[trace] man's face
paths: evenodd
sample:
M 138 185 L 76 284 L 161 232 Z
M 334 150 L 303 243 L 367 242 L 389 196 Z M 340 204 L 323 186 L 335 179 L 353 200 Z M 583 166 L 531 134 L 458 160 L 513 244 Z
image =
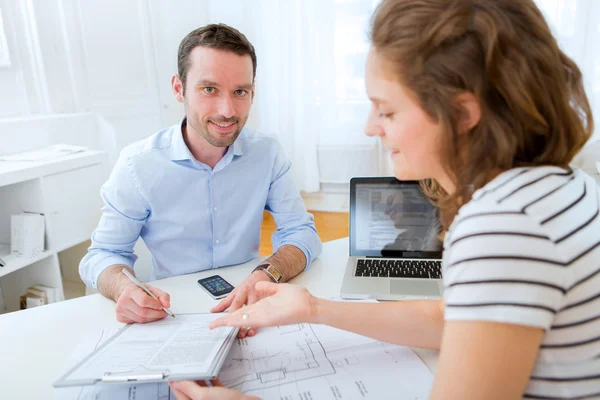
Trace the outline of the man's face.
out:
M 183 101 L 188 124 L 194 132 L 188 131 L 188 135 L 199 134 L 211 145 L 217 147 L 227 147 L 234 143 L 245 124 L 248 118 L 254 95 L 253 74 L 253 67 L 251 57 L 247 55 L 240 56 L 232 52 L 203 47 L 197 47 L 189 54 L 189 65 L 185 87 L 182 95 L 178 95 L 177 90 L 174 85 L 178 101 Z

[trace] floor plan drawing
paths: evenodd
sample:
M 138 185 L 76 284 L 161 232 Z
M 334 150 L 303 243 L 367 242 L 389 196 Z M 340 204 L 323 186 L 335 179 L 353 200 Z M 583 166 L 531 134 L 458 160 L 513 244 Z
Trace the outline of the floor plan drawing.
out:
M 275 340 L 272 347 L 246 351 L 244 345 L 234 346 L 221 370 L 219 376 L 224 385 L 238 389 L 242 387 L 248 391 L 316 377 L 323 376 L 336 373 L 334 367 L 325 355 L 320 343 L 309 325 L 291 325 L 285 327 L 272 329 L 273 334 L 286 338 L 282 340 Z M 278 342 L 286 347 L 276 347 Z M 286 345 L 293 343 L 293 348 Z
M 266 399 L 339 399 L 343 398 L 380 399 L 388 398 L 417 399 L 426 399 L 430 390 L 433 377 L 427 368 L 409 348 L 384 343 L 362 336 L 322 325 L 296 324 L 283 327 L 261 329 L 255 337 L 239 340 L 232 348 L 219 376 L 225 386 Z M 398 381 L 404 381 L 406 389 L 398 392 Z M 398 397 L 398 393 L 405 393 L 406 397 Z

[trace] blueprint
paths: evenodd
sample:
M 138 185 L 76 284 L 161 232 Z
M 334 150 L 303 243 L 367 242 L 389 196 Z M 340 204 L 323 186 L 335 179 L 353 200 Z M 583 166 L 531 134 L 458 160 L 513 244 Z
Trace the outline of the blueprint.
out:
M 425 365 L 410 348 L 384 343 L 363 336 L 322 325 L 296 324 L 285 326 L 260 329 L 255 337 L 236 340 L 221 370 L 219 376 L 225 386 L 268 400 L 303 400 L 376 399 L 423 400 L 427 399 L 433 383 L 433 376 Z M 70 400 L 176 400 L 166 383 L 147 383 L 143 384 L 91 386 L 55 389 L 56 398 Z M 84 336 L 70 361 L 70 367 L 92 352 L 117 331 L 106 329 Z
M 433 383 L 433 376 L 426 366 L 410 348 L 383 343 L 366 337 L 322 325 L 296 324 L 287 326 L 261 329 L 256 336 L 235 343 L 220 372 L 219 376 L 224 385 L 266 400 L 355 399 L 392 399 L 414 400 L 427 399 Z

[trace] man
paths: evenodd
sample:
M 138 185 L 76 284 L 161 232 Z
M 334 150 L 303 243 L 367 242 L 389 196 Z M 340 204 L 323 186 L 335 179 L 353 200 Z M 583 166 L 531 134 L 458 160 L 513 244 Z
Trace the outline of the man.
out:
M 80 265 L 80 275 L 88 286 L 97 287 L 102 294 L 116 302 L 117 319 L 121 322 L 148 322 L 166 317 L 162 307 L 170 307 L 169 295 L 156 288 L 151 288 L 160 301 L 154 300 L 131 282 L 121 271 L 126 268 L 132 271 L 136 257 L 132 249 L 139 236 L 143 238 L 153 257 L 153 276 L 158 279 L 243 263 L 257 257 L 263 210 L 273 213 L 278 230 L 272 237 L 275 253 L 265 263 L 271 265 L 254 271 L 225 299 L 211 311 L 234 310 L 257 301 L 254 286 L 259 281 L 272 281 L 280 273 L 284 282 L 304 270 L 320 252 L 322 247 L 311 216 L 306 210 L 290 170 L 290 163 L 275 140 L 244 127 L 253 101 L 255 87 L 256 59 L 254 48 L 242 33 L 228 26 L 220 24 L 206 26 L 192 31 L 181 42 L 178 53 L 178 74 L 173 76 L 171 82 L 176 99 L 184 105 L 186 116 L 181 123 L 164 130 L 123 150 L 109 179 L 100 191 L 105 204 L 99 225 L 92 235 L 92 244 Z M 253 335 L 255 330 L 240 333 Z

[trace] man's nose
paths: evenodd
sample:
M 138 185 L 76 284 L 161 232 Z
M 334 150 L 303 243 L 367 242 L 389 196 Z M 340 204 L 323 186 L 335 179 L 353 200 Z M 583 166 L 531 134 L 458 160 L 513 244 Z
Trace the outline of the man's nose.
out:
M 226 95 L 219 100 L 218 113 L 224 117 L 226 118 L 230 118 L 234 116 L 235 115 L 235 111 L 233 101 L 231 97 L 232 96 Z

